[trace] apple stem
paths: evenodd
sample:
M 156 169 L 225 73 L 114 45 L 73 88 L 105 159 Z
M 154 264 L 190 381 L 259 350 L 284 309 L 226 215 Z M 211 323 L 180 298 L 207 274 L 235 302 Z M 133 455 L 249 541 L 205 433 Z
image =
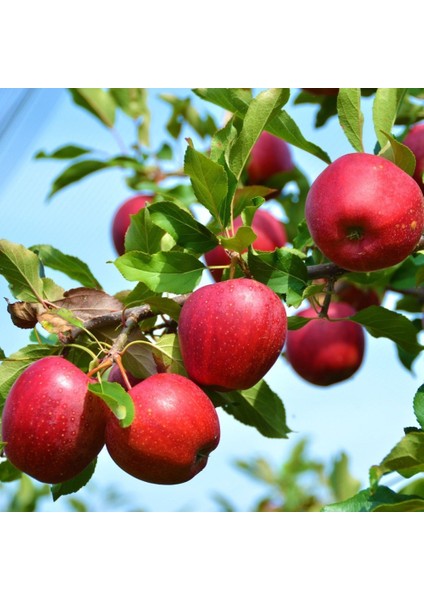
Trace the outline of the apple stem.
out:
M 100 371 L 103 371 L 112 366 L 113 362 L 110 358 L 107 357 L 102 361 L 97 366 L 87 373 L 87 376 L 91 378 L 94 375 Z
M 325 295 L 321 310 L 320 311 L 318 317 L 321 318 L 328 318 L 328 312 L 331 302 L 332 297 L 334 290 L 334 285 L 336 278 L 330 277 L 327 282 L 325 289 Z
M 117 364 L 123 379 L 127 388 L 127 390 L 131 390 L 132 386 L 128 378 L 127 373 L 124 367 L 123 367 L 121 355 L 117 354 L 114 359 L 114 362 Z

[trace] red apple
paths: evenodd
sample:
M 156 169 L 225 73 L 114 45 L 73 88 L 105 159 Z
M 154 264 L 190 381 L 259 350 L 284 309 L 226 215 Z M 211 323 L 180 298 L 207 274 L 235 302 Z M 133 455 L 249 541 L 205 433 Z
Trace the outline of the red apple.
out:
M 287 323 L 286 313 L 281 300 L 271 289 L 259 282 L 249 279 L 233 279 L 205 286 L 193 292 L 183 306 L 180 316 L 178 329 L 182 358 L 189 377 L 198 384 L 224 390 L 249 388 L 256 384 L 268 371 L 280 355 L 286 337 Z
M 39 359 L 30 365 L 17 379 L 8 394 L 4 408 L 2 422 L 2 439 L 6 442 L 5 453 L 12 464 L 25 473 L 40 481 L 48 483 L 59 483 L 70 479 L 82 471 L 98 454 L 104 445 L 105 437 L 106 411 L 102 400 L 88 391 L 87 386 L 90 380 L 80 369 L 62 357 L 51 356 Z
M 302 88 L 303 90 L 311 93 L 312 94 L 317 95 L 334 96 L 338 94 L 339 90 L 339 88 Z
M 416 167 L 413 176 L 414 178 L 420 186 L 422 191 L 424 192 L 423 174 L 424 174 L 424 123 L 420 123 L 411 128 L 404 140 L 403 143 L 411 149 L 416 158 Z
M 357 311 L 359 311 L 373 305 L 378 306 L 381 304 L 380 297 L 374 289 L 370 288 L 365 288 L 359 287 L 347 281 L 337 280 L 334 286 L 334 292 L 338 300 L 346 303 L 353 307 Z
M 287 239 L 284 224 L 276 219 L 271 213 L 263 209 L 258 209 L 253 217 L 252 227 L 257 236 L 252 245 L 256 250 L 265 251 L 273 251 L 277 248 L 282 247 L 287 243 Z M 205 258 L 206 264 L 210 267 L 214 266 L 229 265 L 231 260 L 222 246 L 218 246 L 205 254 Z M 223 269 L 211 269 L 211 274 L 216 281 L 220 281 L 223 273 Z M 234 221 L 234 227 L 235 233 L 243 223 L 240 215 Z
M 290 330 L 287 335 L 286 352 L 286 357 L 293 368 L 302 378 L 311 383 L 321 386 L 327 386 L 350 378 L 359 368 L 363 360 L 365 341 L 363 330 L 360 324 L 350 321 L 332 321 L 325 318 L 317 318 L 298 330 Z M 355 311 L 348 303 L 331 303 L 328 313 L 330 319 L 345 318 L 354 315 Z M 298 312 L 298 316 L 310 318 L 317 317 L 316 312 L 312 307 Z
M 121 255 L 125 253 L 125 246 L 124 244 L 125 236 L 131 221 L 130 219 L 131 215 L 137 214 L 140 210 L 146 206 L 146 203 L 152 202 L 152 196 L 141 194 L 128 199 L 122 204 L 114 215 L 112 223 L 112 236 L 114 245 L 118 254 Z
M 328 259 L 345 269 L 353 271 L 372 271 L 390 267 L 399 263 L 412 253 L 422 234 L 424 223 L 424 205 L 423 194 L 414 179 L 387 159 L 366 153 L 355 153 L 340 157 L 326 168 L 313 183 L 306 199 L 305 214 L 308 227 L 315 244 Z
M 220 428 L 217 413 L 210 399 L 199 387 L 187 378 L 176 374 L 160 373 L 149 377 L 132 388 L 129 392 L 134 402 L 135 416 L 131 425 L 123 429 L 112 414 L 106 428 L 106 446 L 112 458 L 118 466 L 134 477 L 148 482 L 160 484 L 177 484 L 190 480 L 206 466 L 209 453 L 217 447 L 220 437 Z
M 124 380 L 121 372 L 117 364 L 115 362 L 108 375 L 108 382 L 116 382 L 126 389 L 128 388 Z M 129 382 L 132 387 L 141 382 L 142 380 L 133 376 L 130 372 L 126 371 L 126 374 Z
M 253 147 L 247 169 L 247 177 L 249 185 L 265 184 L 273 176 L 279 173 L 291 171 L 294 167 L 290 146 L 283 140 L 273 135 L 266 131 L 263 131 Z

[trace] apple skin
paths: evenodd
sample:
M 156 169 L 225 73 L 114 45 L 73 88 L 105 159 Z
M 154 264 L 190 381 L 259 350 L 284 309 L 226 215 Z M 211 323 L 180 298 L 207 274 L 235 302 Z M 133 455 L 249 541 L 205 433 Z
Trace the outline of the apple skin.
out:
M 127 390 L 127 386 L 123 378 L 120 370 L 117 364 L 114 363 L 108 375 L 108 382 L 114 382 L 119 383 L 123 388 Z M 143 380 L 133 376 L 130 372 L 126 371 L 126 374 L 130 384 L 132 387 L 141 382 Z
M 142 208 L 145 208 L 146 204 L 152 201 L 152 196 L 142 194 L 131 197 L 122 203 L 114 215 L 112 223 L 112 237 L 115 248 L 118 254 L 121 255 L 125 253 L 125 235 L 130 225 L 131 219 L 130 220 L 131 215 L 137 214 Z
M 216 410 L 208 396 L 194 383 L 187 378 L 177 374 L 161 373 L 149 377 L 132 388 L 129 392 L 134 402 L 135 416 L 131 425 L 123 429 L 114 415 L 109 418 L 106 429 L 106 446 L 111 457 L 118 466 L 132 476 L 147 482 L 159 484 L 178 484 L 190 480 L 206 466 L 209 454 L 217 447 L 220 439 L 220 426 Z
M 415 248 L 422 234 L 424 223 L 424 204 L 423 195 L 415 180 L 387 159 L 366 153 L 354 153 L 340 157 L 327 167 L 312 184 L 306 200 L 305 214 L 308 227 L 315 244 L 327 258 L 346 270 L 364 272 L 377 270 L 393 266 L 404 260 Z
M 380 297 L 374 289 L 370 288 L 361 288 L 347 281 L 337 280 L 334 286 L 334 292 L 338 300 L 338 301 L 347 303 L 357 311 L 362 310 L 370 306 L 380 306 L 381 302 Z
M 294 167 L 290 146 L 283 140 L 273 135 L 266 131 L 263 131 L 256 142 L 252 149 L 250 160 L 247 167 L 247 175 L 248 185 L 254 185 L 265 184 L 270 178 L 278 173 L 291 171 Z
M 403 141 L 404 145 L 408 146 L 414 154 L 416 158 L 416 167 L 413 176 L 424 193 L 424 184 L 422 179 L 424 171 L 424 123 L 420 123 L 412 127 L 406 136 Z
M 311 93 L 312 94 L 317 95 L 334 96 L 338 94 L 339 90 L 339 88 L 302 88 L 303 90 Z
M 358 370 L 362 363 L 365 345 L 365 338 L 362 327 L 357 323 L 349 321 L 342 321 L 332 322 L 325 318 L 319 318 L 308 323 L 300 329 L 288 331 L 285 353 L 288 361 L 292 367 L 303 379 L 317 386 L 328 386 L 348 379 Z M 350 305 L 340 302 L 332 302 L 329 308 L 328 314 L 330 318 L 341 318 L 352 316 L 356 312 Z M 297 316 L 308 317 L 317 317 L 316 311 L 311 307 L 297 313 Z
M 67 481 L 82 471 L 98 454 L 104 445 L 107 414 L 106 406 L 101 399 L 87 391 L 87 385 L 91 380 L 77 367 L 62 357 L 51 356 L 40 359 L 31 364 L 17 379 L 8 394 L 4 408 L 2 422 L 2 438 L 6 443 L 5 452 L 7 457 L 13 465 L 25 473 L 42 482 L 53 484 Z
M 285 246 L 287 242 L 287 237 L 284 224 L 277 219 L 269 212 L 263 209 L 258 209 L 253 217 L 252 227 L 257 236 L 252 245 L 254 249 L 262 251 L 273 251 L 277 248 Z M 218 246 L 204 254 L 206 263 L 209 267 L 213 266 L 230 265 L 230 258 L 222 246 Z M 224 269 L 211 269 L 211 275 L 217 282 L 221 280 Z M 234 227 L 235 233 L 243 223 L 240 215 L 234 221 Z
M 263 284 L 254 280 L 241 278 L 207 285 L 193 292 L 184 304 L 179 318 L 178 333 L 183 361 L 189 377 L 198 384 L 222 390 L 247 389 L 256 384 L 268 371 L 279 357 L 283 347 L 287 330 L 287 317 L 282 301 L 272 290 Z

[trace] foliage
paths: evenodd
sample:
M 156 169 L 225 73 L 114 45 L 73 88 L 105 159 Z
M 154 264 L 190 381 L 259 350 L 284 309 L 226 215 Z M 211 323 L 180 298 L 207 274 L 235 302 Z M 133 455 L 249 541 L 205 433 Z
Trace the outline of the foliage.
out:
M 327 504 L 334 502 L 340 502 L 348 498 L 359 490 L 360 484 L 350 473 L 348 456 L 343 451 L 327 465 L 310 457 L 307 438 L 302 438 L 295 445 L 286 460 L 275 469 L 265 458 L 258 458 L 248 461 L 239 460 L 236 464 L 237 469 L 259 482 L 266 491 L 261 496 L 259 500 L 249 510 L 257 512 L 316 512 L 320 510 Z M 216 494 L 215 499 L 223 510 L 231 512 L 238 510 L 231 500 Z
M 294 106 L 307 102 L 317 106 L 316 127 L 336 115 L 354 151 L 364 152 L 361 96 L 373 95 L 373 121 L 376 137 L 375 151 L 412 175 L 416 161 L 410 150 L 400 141 L 413 124 L 423 118 L 423 90 L 341 88 L 337 96 L 320 96 L 288 89 L 268 89 L 255 94 L 250 89 L 197 89 L 183 98 L 166 94 L 160 99 L 170 107 L 171 115 L 166 125 L 170 139 L 151 142 L 148 91 L 141 89 L 108 89 L 74 88 L 69 90 L 72 100 L 120 140 L 117 122 L 132 122 L 135 136 L 128 148 L 123 142 L 120 154 L 106 157 L 102 149 L 69 144 L 52 151 L 39 151 L 36 159 L 66 162 L 66 167 L 52 183 L 48 198 L 53 202 L 63 189 L 109 169 L 120 169 L 130 190 L 152 193 L 152 202 L 133 217 L 125 241 L 126 252 L 113 262 L 123 278 L 123 293 L 113 296 L 106 294 L 86 263 L 44 243 L 27 249 L 16 241 L 0 240 L 0 275 L 5 278 L 16 301 L 7 306 L 15 326 L 32 330 L 31 343 L 8 357 L 0 354 L 0 404 L 1 408 L 13 383 L 25 367 L 39 357 L 60 353 L 99 378 L 92 387 L 120 417 L 122 426 L 130 426 L 133 414 L 131 398 L 117 385 L 104 382 L 111 359 L 118 354 L 134 375 L 145 377 L 160 370 L 185 374 L 176 333 L 179 311 L 187 295 L 196 290 L 206 266 L 200 257 L 221 243 L 233 260 L 224 277 L 249 275 L 273 289 L 288 307 L 296 308 L 307 299 L 319 304 L 323 289 L 330 301 L 331 289 L 317 283 L 320 277 L 333 282 L 341 274 L 336 265 L 329 265 L 314 245 L 304 220 L 304 205 L 310 183 L 306 175 L 296 168 L 264 186 L 249 186 L 246 169 L 254 146 L 264 130 L 329 164 L 329 151 L 306 139 L 285 108 L 291 94 L 296 96 Z M 330 510 L 421 510 L 420 489 L 397 494 L 378 484 L 382 476 L 395 471 L 405 478 L 424 471 L 422 429 L 409 431 L 380 464 L 371 468 L 370 488 L 352 497 L 357 487 L 348 475 L 345 455 L 334 461 L 331 472 L 325 474 L 323 465 L 304 458 L 305 444 L 301 441 L 280 473 L 274 473 L 266 462 L 240 463 L 242 469 L 269 484 L 274 491 L 265 501 L 279 510 L 317 510 L 326 502 Z M 369 307 L 350 317 L 375 337 L 384 337 L 396 344 L 401 362 L 409 371 L 423 347 L 419 341 L 424 273 L 422 250 L 418 250 L 399 265 L 369 274 L 345 273 L 346 280 L 380 290 L 396 290 L 399 308 Z M 250 390 L 208 392 L 216 405 L 266 436 L 286 438 L 289 433 L 283 401 L 264 381 Z M 251 247 L 256 235 L 251 226 L 254 213 L 266 200 L 271 189 L 284 214 L 289 246 L 264 253 Z M 183 125 L 192 129 L 193 136 L 208 141 L 210 151 L 202 151 L 187 137 L 184 163 L 178 171 L 166 168 L 172 156 L 172 140 L 181 137 Z M 44 266 L 69 276 L 83 287 L 65 290 L 44 274 Z M 302 472 L 313 474 L 325 490 L 324 498 L 304 490 L 298 480 Z M 195 108 L 200 101 L 205 108 L 210 102 L 228 112 L 227 122 L 220 128 L 205 109 Z M 422 388 L 413 401 L 418 421 L 423 428 Z M 0 471 L 0 481 L 8 482 L 18 474 L 3 462 Z M 89 480 L 95 466 L 77 483 L 63 484 L 72 492 Z M 210 216 L 205 224 L 195 216 L 199 205 Z M 234 235 L 233 220 L 241 213 L 244 226 Z M 290 317 L 289 328 L 302 327 L 309 321 Z M 55 498 L 65 492 L 55 487 L 51 490 Z M 393 128 L 403 126 L 403 132 L 393 135 Z M 30 489 L 26 476 L 20 483 Z M 42 328 L 49 336 L 43 339 Z M 34 498 L 25 505 L 33 506 Z

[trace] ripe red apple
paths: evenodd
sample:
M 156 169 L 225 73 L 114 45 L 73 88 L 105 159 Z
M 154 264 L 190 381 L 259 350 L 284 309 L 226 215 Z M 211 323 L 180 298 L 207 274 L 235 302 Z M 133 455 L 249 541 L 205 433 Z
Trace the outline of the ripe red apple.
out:
M 312 94 L 317 95 L 334 96 L 338 94 L 339 90 L 339 88 L 302 88 L 303 90 L 311 93 Z
M 127 389 L 127 386 L 124 380 L 121 372 L 117 364 L 114 363 L 108 375 L 108 382 L 116 382 L 120 384 L 123 388 Z M 142 380 L 133 376 L 130 372 L 126 371 L 126 374 L 129 382 L 132 387 L 141 382 Z
M 359 287 L 347 281 L 337 280 L 334 286 L 334 292 L 338 300 L 346 303 L 353 307 L 357 311 L 359 311 L 373 305 L 378 306 L 382 303 L 379 296 L 375 290 L 371 288 L 365 288 Z
M 423 174 L 424 174 L 424 123 L 420 123 L 412 127 L 404 139 L 403 143 L 411 149 L 416 158 L 416 167 L 413 176 L 414 178 L 420 186 L 422 191 L 424 192 Z
M 135 416 L 131 425 L 123 429 L 116 418 L 111 414 L 106 429 L 106 445 L 110 455 L 117 465 L 132 476 L 147 482 L 162 484 L 177 484 L 190 480 L 206 466 L 209 453 L 217 447 L 220 437 L 220 428 L 217 413 L 210 399 L 198 386 L 187 378 L 176 374 L 160 373 L 149 377 L 132 388 L 129 392 L 134 402 Z
M 412 253 L 422 234 L 424 223 L 424 204 L 423 195 L 415 180 L 394 164 L 385 158 L 365 153 L 354 153 L 340 157 L 326 168 L 313 183 L 306 199 L 305 214 L 310 233 L 316 245 L 327 258 L 343 268 L 353 271 L 373 271 L 389 267 L 399 263 Z
M 252 227 L 257 236 L 252 245 L 256 250 L 265 251 L 273 251 L 277 248 L 282 247 L 287 243 L 287 238 L 284 224 L 276 219 L 271 213 L 263 209 L 258 209 L 253 217 Z M 229 265 L 231 260 L 222 246 L 218 246 L 204 254 L 206 263 L 210 267 L 214 266 Z M 223 269 L 211 269 L 211 274 L 216 281 L 220 281 L 223 273 Z M 235 233 L 243 223 L 240 215 L 234 221 L 234 227 Z
M 245 278 L 224 281 L 205 286 L 193 292 L 183 306 L 180 316 L 178 329 L 182 358 L 189 377 L 200 385 L 210 386 L 216 389 L 244 389 L 252 387 L 265 375 L 280 355 L 286 337 L 287 323 L 286 313 L 281 300 L 270 288 L 257 281 Z
M 251 152 L 251 157 L 247 167 L 247 177 L 249 185 L 265 184 L 273 176 L 279 173 L 291 171 L 294 167 L 290 146 L 283 140 L 273 135 L 266 131 L 262 131 Z
M 125 246 L 124 244 L 125 236 L 131 221 L 130 219 L 131 215 L 137 214 L 140 210 L 146 206 L 146 203 L 152 202 L 152 196 L 141 194 L 127 199 L 118 209 L 113 218 L 112 225 L 112 236 L 114 245 L 118 254 L 121 255 L 125 253 Z
M 362 327 L 357 323 L 349 321 L 332 321 L 325 318 L 317 318 L 298 330 L 290 330 L 287 335 L 286 352 L 286 357 L 293 368 L 302 378 L 311 383 L 321 386 L 327 386 L 350 378 L 359 368 L 363 360 L 365 341 Z M 336 319 L 348 317 L 354 314 L 355 310 L 347 304 L 334 302 L 329 306 L 328 316 L 332 319 Z M 310 318 L 318 316 L 314 308 L 308 308 L 296 313 L 300 316 Z
M 47 483 L 59 483 L 70 479 L 82 471 L 100 453 L 105 441 L 106 410 L 102 400 L 88 391 L 87 386 L 90 380 L 80 369 L 62 357 L 52 356 L 39 359 L 30 365 L 17 379 L 8 394 L 4 408 L 2 422 L 2 438 L 6 443 L 5 452 L 12 465 L 38 480 Z

